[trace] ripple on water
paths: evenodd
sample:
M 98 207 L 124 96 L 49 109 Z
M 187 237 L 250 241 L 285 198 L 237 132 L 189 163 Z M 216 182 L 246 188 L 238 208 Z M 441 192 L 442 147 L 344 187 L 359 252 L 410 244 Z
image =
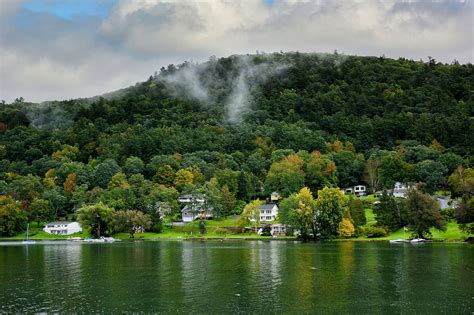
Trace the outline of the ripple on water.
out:
M 212 242 L 143 242 L 116 244 L 48 244 L 26 248 L 19 246 L 0 246 L 0 313 L 94 313 L 106 311 L 110 313 L 152 312 L 169 313 L 313 313 L 320 310 L 336 313 L 420 313 L 427 312 L 468 313 L 474 310 L 474 286 L 472 282 L 474 260 L 472 246 L 411 246 L 391 247 L 385 244 L 296 244 L 281 242 L 238 242 L 234 243 Z

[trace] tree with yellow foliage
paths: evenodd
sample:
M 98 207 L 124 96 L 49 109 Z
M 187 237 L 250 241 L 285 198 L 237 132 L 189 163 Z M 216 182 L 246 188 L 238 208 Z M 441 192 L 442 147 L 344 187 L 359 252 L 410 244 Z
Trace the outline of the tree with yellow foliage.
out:
M 352 222 L 349 218 L 343 218 L 339 224 L 339 236 L 345 238 L 349 238 L 353 236 L 355 231 L 355 228 Z
M 317 236 L 317 205 L 309 188 L 303 187 L 299 192 L 291 195 L 287 198 L 281 201 L 279 211 L 280 223 L 291 225 L 295 230 L 299 230 L 301 237 L 306 240 L 311 238 L 311 236 L 315 239 Z
M 346 210 L 346 201 L 343 193 L 337 188 L 330 188 L 326 187 L 323 189 L 318 191 L 318 197 L 316 200 L 316 205 L 318 212 L 317 220 L 319 233 L 321 238 L 330 238 L 337 237 L 339 233 L 339 225 L 343 218 L 344 211 Z

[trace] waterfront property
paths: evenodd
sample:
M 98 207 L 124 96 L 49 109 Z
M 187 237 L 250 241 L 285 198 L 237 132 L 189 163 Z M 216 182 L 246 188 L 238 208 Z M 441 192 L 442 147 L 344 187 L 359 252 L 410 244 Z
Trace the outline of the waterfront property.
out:
M 197 219 L 207 219 L 213 217 L 212 212 L 212 207 L 206 205 L 206 196 L 201 194 L 186 194 L 180 196 L 178 201 L 185 206 L 181 210 L 182 218 L 183 222 L 191 222 Z
M 208 207 L 206 207 L 202 204 L 194 205 L 187 204 L 181 211 L 183 222 L 191 222 L 195 220 L 196 219 L 207 219 L 212 218 L 212 208 Z
M 279 223 L 277 224 L 273 224 L 269 227 L 271 227 L 271 235 L 274 236 L 285 236 L 286 234 L 286 226 L 283 224 Z
M 69 235 L 83 231 L 79 223 L 78 222 L 56 221 L 55 222 L 51 222 L 47 224 L 43 230 L 47 233 L 57 235 Z
M 260 222 L 270 222 L 275 221 L 278 215 L 278 206 L 275 204 L 264 204 L 259 207 L 260 213 Z

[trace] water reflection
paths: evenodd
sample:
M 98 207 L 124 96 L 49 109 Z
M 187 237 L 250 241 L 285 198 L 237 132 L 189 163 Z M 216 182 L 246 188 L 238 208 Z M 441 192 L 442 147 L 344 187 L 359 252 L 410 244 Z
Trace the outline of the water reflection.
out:
M 63 313 L 131 313 L 135 312 L 156 313 L 316 313 L 469 313 L 474 310 L 472 295 L 474 270 L 473 245 L 429 244 L 415 247 L 408 244 L 393 246 L 389 244 L 345 242 L 335 243 L 251 242 L 187 242 L 145 242 L 113 244 L 52 244 L 32 246 L 0 246 L 0 313 L 58 312 Z

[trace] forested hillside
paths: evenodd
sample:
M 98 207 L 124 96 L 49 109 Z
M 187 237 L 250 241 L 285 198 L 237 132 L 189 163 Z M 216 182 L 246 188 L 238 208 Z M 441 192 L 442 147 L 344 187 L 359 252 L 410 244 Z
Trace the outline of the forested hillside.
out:
M 265 198 L 274 190 L 286 197 L 306 186 L 314 192 L 324 187 L 346 187 L 366 183 L 372 190 L 391 189 L 395 181 L 421 183 L 424 190 L 430 192 L 449 188 L 460 195 L 461 191 L 448 183 L 448 177 L 460 166 L 468 170 L 474 162 L 474 67 L 470 65 L 436 63 L 432 58 L 427 62 L 327 54 L 277 53 L 268 55 L 238 56 L 210 60 L 201 64 L 186 63 L 161 69 L 144 82 L 117 92 L 94 98 L 31 104 L 20 98 L 12 104 L 3 104 L 0 109 L 0 187 L 4 216 L 17 218 L 1 226 L 0 235 L 8 235 L 22 229 L 26 221 L 43 221 L 66 217 L 82 206 L 101 202 L 114 210 L 137 210 L 154 215 L 165 204 L 170 216 L 179 216 L 178 197 L 180 193 L 200 191 L 208 195 L 217 217 L 240 212 L 246 203 L 258 197 Z

